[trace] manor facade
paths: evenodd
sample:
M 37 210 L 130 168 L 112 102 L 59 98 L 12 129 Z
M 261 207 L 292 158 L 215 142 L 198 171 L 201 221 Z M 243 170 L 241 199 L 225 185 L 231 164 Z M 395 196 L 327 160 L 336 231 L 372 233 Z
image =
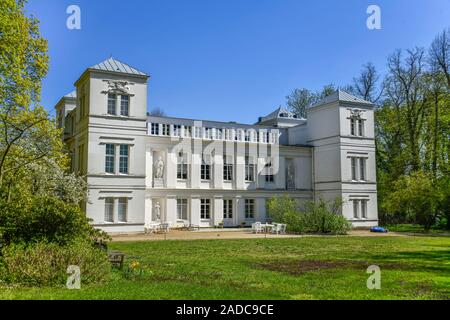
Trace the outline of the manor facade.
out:
M 339 90 L 307 109 L 307 118 L 301 118 L 282 108 L 262 117 L 253 125 L 230 122 L 211 121 L 147 115 L 147 95 L 148 75 L 117 60 L 111 58 L 87 69 L 75 83 L 76 90 L 62 98 L 56 106 L 58 127 L 64 128 L 64 140 L 71 155 L 72 170 L 86 177 L 89 188 L 89 199 L 82 207 L 95 226 L 109 232 L 140 232 L 150 223 L 158 221 L 169 222 L 173 225 L 190 224 L 206 227 L 219 225 L 234 226 L 267 220 L 266 201 L 273 197 L 288 195 L 298 201 L 341 198 L 345 201 L 340 212 L 356 227 L 368 227 L 378 225 L 374 131 L 374 107 L 371 103 Z

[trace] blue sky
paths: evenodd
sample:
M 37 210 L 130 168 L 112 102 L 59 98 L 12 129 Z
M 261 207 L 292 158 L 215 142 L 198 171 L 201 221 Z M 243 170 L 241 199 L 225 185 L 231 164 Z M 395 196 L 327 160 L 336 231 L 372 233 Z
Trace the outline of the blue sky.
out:
M 427 47 L 438 32 L 450 26 L 450 0 L 347 0 L 343 1 L 329 0 L 302 1 L 298 0 L 157 0 L 30 0 L 26 10 L 40 19 L 42 35 L 49 40 L 50 71 L 43 83 L 42 104 L 51 109 L 61 96 L 73 90 L 73 84 L 86 68 L 108 58 L 111 54 L 116 58 L 151 75 L 148 93 L 149 110 L 157 106 L 171 116 L 252 123 L 285 102 L 285 96 L 296 87 L 305 87 L 315 90 L 329 83 L 345 86 L 358 74 L 362 64 L 372 61 L 380 71 L 386 70 L 386 57 L 397 48 Z M 73 3 L 81 8 L 81 30 L 67 30 L 66 25 L 66 8 Z M 370 30 L 366 28 L 367 7 L 372 4 L 380 5 L 382 30 Z

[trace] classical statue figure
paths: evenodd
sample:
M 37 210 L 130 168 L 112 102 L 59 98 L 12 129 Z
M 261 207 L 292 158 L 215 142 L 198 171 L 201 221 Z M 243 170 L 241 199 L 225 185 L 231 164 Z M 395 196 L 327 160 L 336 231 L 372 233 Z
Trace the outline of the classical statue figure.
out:
M 159 202 L 157 202 L 159 201 L 155 202 L 155 206 L 154 207 L 156 220 L 159 221 L 161 218 L 161 208 Z
M 157 162 L 156 163 L 155 174 L 155 178 L 159 179 L 163 178 L 164 170 L 164 163 L 162 159 L 162 157 L 159 157 Z

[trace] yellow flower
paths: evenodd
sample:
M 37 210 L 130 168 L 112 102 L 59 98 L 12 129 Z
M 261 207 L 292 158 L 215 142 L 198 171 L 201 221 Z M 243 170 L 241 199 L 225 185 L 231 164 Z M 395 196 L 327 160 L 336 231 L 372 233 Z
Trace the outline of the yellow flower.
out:
M 140 263 L 137 261 L 133 261 L 130 265 L 130 269 L 134 270 L 139 268 L 140 267 Z

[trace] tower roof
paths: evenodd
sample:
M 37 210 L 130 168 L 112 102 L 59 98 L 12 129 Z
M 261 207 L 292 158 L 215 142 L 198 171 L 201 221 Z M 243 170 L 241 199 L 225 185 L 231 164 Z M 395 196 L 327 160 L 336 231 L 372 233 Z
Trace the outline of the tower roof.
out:
M 374 104 L 370 102 L 361 98 L 359 98 L 347 92 L 340 89 L 337 90 L 320 101 L 310 106 L 310 108 L 317 106 L 335 102 L 342 102 L 353 103 L 369 105 L 373 105 Z
M 124 63 L 117 60 L 112 57 L 110 57 L 110 58 L 95 65 L 89 68 L 90 69 L 105 71 L 121 73 L 128 74 L 136 75 L 147 76 L 145 73 L 138 70 Z

